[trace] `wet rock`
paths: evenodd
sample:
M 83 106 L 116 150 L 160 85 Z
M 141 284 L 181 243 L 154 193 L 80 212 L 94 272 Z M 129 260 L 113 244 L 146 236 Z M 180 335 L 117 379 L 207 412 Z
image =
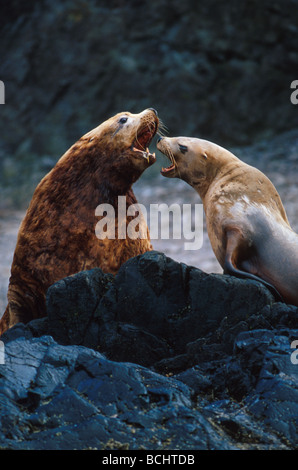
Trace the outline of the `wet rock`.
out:
M 273 297 L 263 285 L 254 281 L 244 281 L 229 276 L 209 275 L 197 269 L 174 261 L 161 253 L 153 251 L 132 259 L 123 265 L 115 277 L 103 276 L 101 270 L 97 269 L 64 279 L 50 287 L 47 297 L 47 305 L 50 333 L 62 344 L 79 344 L 97 348 L 112 360 L 133 360 L 142 365 L 153 366 L 163 360 L 185 354 L 190 365 L 193 358 L 198 359 L 191 344 L 203 337 L 208 339 L 208 344 L 224 342 L 220 353 L 231 351 L 236 334 L 246 328 L 246 320 L 260 311 L 264 306 L 273 304 Z M 74 295 L 81 295 L 80 303 L 74 299 Z M 102 292 L 102 282 L 106 284 Z
M 0 366 L 0 397 L 1 403 L 0 424 L 0 445 L 2 449 L 99 449 L 108 448 L 111 439 L 130 449 L 180 448 L 187 449 L 198 448 L 233 449 L 234 445 L 228 437 L 224 440 L 214 425 L 207 420 L 199 410 L 193 411 L 190 397 L 191 391 L 187 386 L 177 380 L 164 377 L 134 364 L 112 362 L 92 350 L 77 346 L 61 346 L 47 336 L 29 341 L 23 337 L 8 342 L 6 346 L 6 364 Z
M 6 342 L 6 364 L 0 366 L 1 427 L 0 442 L 2 449 L 64 449 L 109 448 L 111 438 L 118 443 L 115 448 L 144 449 L 221 449 L 252 448 L 283 448 L 292 447 L 289 441 L 287 446 L 267 425 L 265 429 L 262 420 L 253 416 L 254 408 L 250 406 L 250 413 L 234 401 L 220 400 L 194 399 L 194 390 L 202 392 L 211 385 L 202 377 L 197 381 L 190 380 L 189 371 L 174 378 L 165 377 L 135 364 L 109 361 L 99 353 L 81 346 L 60 346 L 49 336 L 30 339 L 23 337 Z M 283 433 L 289 431 L 279 426 Z M 197 387 L 200 381 L 204 386 Z
M 254 383 L 255 393 L 249 395 L 246 399 L 248 411 L 254 415 L 257 419 L 261 419 L 265 426 L 284 436 L 285 440 L 293 444 L 297 442 L 298 420 L 298 382 L 297 365 L 292 363 L 289 357 L 292 351 L 289 347 L 293 340 L 298 338 L 298 329 L 294 330 L 284 330 L 279 333 L 275 331 L 258 330 L 251 332 L 242 333 L 237 339 L 234 346 L 241 357 L 242 368 L 246 368 L 247 372 L 250 373 Z
M 221 275 L 208 275 L 195 268 L 178 263 L 158 252 L 151 252 L 128 261 L 115 277 L 105 274 L 99 269 L 79 273 L 56 283 L 49 289 L 47 299 L 48 317 L 16 326 L 6 332 L 1 339 L 5 345 L 5 364 L 0 366 L 0 446 L 4 449 L 140 449 L 293 449 L 298 443 L 297 423 L 298 403 L 297 365 L 291 361 L 291 342 L 298 337 L 296 307 L 275 303 L 271 293 L 261 284 Z
M 113 449 L 218 449 L 294 449 L 298 443 L 297 423 L 298 399 L 297 365 L 291 361 L 291 341 L 298 339 L 297 308 L 274 302 L 272 295 L 262 284 L 218 275 L 208 275 L 192 267 L 178 263 L 158 252 L 151 252 L 128 261 L 115 277 L 103 274 L 100 269 L 83 272 L 58 282 L 49 289 L 47 298 L 48 318 L 35 320 L 25 325 L 19 324 L 5 333 L 1 339 L 5 345 L 5 364 L 0 366 L 0 446 L 5 449 L 82 449 L 86 448 Z

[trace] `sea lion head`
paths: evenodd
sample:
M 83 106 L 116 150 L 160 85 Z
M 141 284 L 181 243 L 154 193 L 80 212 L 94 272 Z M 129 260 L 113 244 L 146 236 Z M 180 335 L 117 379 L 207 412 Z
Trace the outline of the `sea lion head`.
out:
M 192 186 L 201 194 L 206 191 L 218 172 L 225 165 L 228 160 L 225 155 L 226 150 L 221 147 L 206 140 L 196 138 L 182 137 L 160 137 L 157 142 L 157 147 L 162 153 L 168 157 L 171 162 L 170 166 L 166 168 L 162 168 L 161 172 L 162 176 L 170 178 L 179 178 L 185 181 Z
M 86 134 L 83 139 L 98 150 L 102 160 L 118 173 L 128 176 L 134 172 L 137 178 L 142 172 L 156 161 L 155 154 L 149 152 L 149 146 L 158 129 L 159 121 L 156 110 L 149 108 L 138 114 L 133 114 L 129 112 L 122 112 L 110 118 L 94 129 Z

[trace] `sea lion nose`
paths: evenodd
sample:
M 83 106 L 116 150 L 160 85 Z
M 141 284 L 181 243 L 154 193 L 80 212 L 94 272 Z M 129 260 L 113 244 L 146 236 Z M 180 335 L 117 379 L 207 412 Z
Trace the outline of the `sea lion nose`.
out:
M 160 137 L 157 139 L 157 143 L 159 143 L 162 139 L 164 137 Z
M 153 108 L 147 108 L 150 110 L 154 112 L 156 116 L 158 116 L 158 112 Z

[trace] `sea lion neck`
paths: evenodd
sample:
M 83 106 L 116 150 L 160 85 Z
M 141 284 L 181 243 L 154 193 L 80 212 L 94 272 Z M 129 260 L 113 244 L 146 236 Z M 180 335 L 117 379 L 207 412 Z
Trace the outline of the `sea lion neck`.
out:
M 69 191 L 75 191 L 82 200 L 93 202 L 99 193 L 104 195 L 106 202 L 113 202 L 117 196 L 124 195 L 130 190 L 133 184 L 140 176 L 140 172 L 136 169 L 129 166 L 129 160 L 123 151 L 123 153 L 113 152 L 111 148 L 99 145 L 96 141 L 84 146 L 75 144 L 60 160 L 57 164 L 57 173 L 65 167 L 65 160 L 68 160 L 68 165 L 71 166 L 71 172 L 72 178 L 68 180 L 67 175 L 64 175 L 63 182 L 69 185 Z
M 117 204 L 118 196 L 126 196 L 132 192 L 132 183 L 128 185 L 125 181 L 123 184 L 119 184 L 119 181 L 114 182 L 109 179 L 104 180 L 94 180 L 94 187 L 93 198 L 94 200 L 94 194 L 96 194 L 98 190 L 104 198 L 106 202 L 114 205 Z
M 99 166 L 94 173 L 92 185 L 96 188 L 100 187 L 101 191 L 103 189 L 107 201 L 113 200 L 119 196 L 126 195 L 131 189 L 133 184 L 138 180 L 140 176 L 140 172 L 132 168 L 127 167 L 124 175 L 123 168 L 118 166 L 117 162 L 110 165 L 99 165 Z

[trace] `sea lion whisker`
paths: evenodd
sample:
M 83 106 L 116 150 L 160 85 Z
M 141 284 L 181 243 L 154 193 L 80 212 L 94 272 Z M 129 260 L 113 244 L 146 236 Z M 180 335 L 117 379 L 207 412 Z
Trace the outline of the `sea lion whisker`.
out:
M 160 127 L 167 131 L 168 133 L 168 128 L 167 127 L 162 120 L 159 119 L 159 127 Z
M 138 134 L 136 131 L 136 136 L 135 141 L 140 147 L 142 149 L 145 151 L 145 147 L 139 142 L 138 138 Z
M 167 134 L 163 131 L 164 130 L 159 128 L 158 131 L 158 135 L 161 137 L 165 137 L 166 135 Z
M 169 133 L 169 132 L 167 127 L 160 119 L 158 129 L 158 133 L 162 136 L 164 136 Z
M 143 151 L 147 153 L 149 152 L 148 147 L 148 146 L 153 137 L 156 133 L 158 129 L 159 121 L 152 121 L 152 117 L 151 119 L 150 116 L 145 116 L 142 120 L 142 122 L 138 129 L 137 128 L 134 142 L 140 149 L 140 151 Z M 148 134 L 148 133 L 152 135 L 148 137 L 147 143 L 141 143 L 140 141 L 140 137 L 144 134 Z
M 178 167 L 177 163 L 172 150 L 170 147 L 166 146 L 165 149 L 165 153 L 166 155 L 174 166 L 176 170 L 178 173 L 179 177 L 181 177 L 180 171 Z
M 172 157 L 174 165 L 175 165 L 175 169 L 177 170 L 179 177 L 181 177 L 181 174 L 179 168 L 177 164 L 173 153 L 172 152 Z

